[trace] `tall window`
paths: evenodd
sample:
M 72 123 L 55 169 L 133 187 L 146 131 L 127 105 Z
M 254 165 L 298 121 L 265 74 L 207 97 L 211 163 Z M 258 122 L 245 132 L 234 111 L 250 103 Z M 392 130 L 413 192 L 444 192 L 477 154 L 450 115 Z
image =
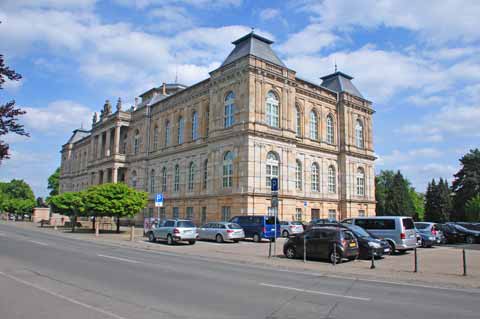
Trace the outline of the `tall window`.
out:
M 191 191 L 193 190 L 194 184 L 195 166 L 194 162 L 191 162 L 189 166 L 188 181 L 188 190 Z
M 150 178 L 150 193 L 154 193 L 155 191 L 155 170 L 152 169 L 151 171 Z
M 295 220 L 298 221 L 303 221 L 302 210 L 302 208 L 296 208 L 295 215 Z
M 207 131 L 205 133 L 207 138 L 209 134 L 209 109 L 207 105 L 207 109 L 205 113 L 205 122 L 206 128 L 205 130 Z
M 186 210 L 186 219 L 191 220 L 193 220 L 193 214 L 194 216 L 193 207 L 187 207 Z
M 296 128 L 295 126 L 296 132 L 296 136 L 299 137 L 301 136 L 301 126 L 302 118 L 300 109 L 298 105 L 295 108 L 296 124 Z
M 365 210 L 359 210 L 358 212 L 358 216 L 361 217 L 365 217 L 366 215 L 365 214 Z
M 136 171 L 132 171 L 131 178 L 131 184 L 133 188 L 136 188 L 137 186 L 137 176 Z
M 161 207 L 160 210 L 160 215 L 159 213 L 160 220 L 162 220 L 166 219 L 166 212 L 165 207 Z
M 169 146 L 170 144 L 171 132 L 170 121 L 167 120 L 165 124 L 165 146 Z
M 335 167 L 331 165 L 328 169 L 328 192 L 331 193 L 336 193 L 336 174 Z
M 178 144 L 182 144 L 184 140 L 184 121 L 183 117 L 180 117 L 178 120 L 178 130 L 177 134 L 178 138 Z
M 356 182 L 356 192 L 357 196 L 364 196 L 365 194 L 365 174 L 363 168 L 359 168 L 357 169 Z
M 162 172 L 162 192 L 166 192 L 167 190 L 167 171 L 166 167 L 163 167 Z
M 296 166 L 295 181 L 296 188 L 297 190 L 301 190 L 302 188 L 302 174 L 303 176 L 302 167 L 302 163 L 297 158 L 296 162 Z
M 364 148 L 364 136 L 363 125 L 361 121 L 359 120 L 356 121 L 355 132 L 355 136 L 356 146 L 359 148 Z
M 222 221 L 229 221 L 231 216 L 231 208 L 228 206 L 222 206 Z
M 328 115 L 326 119 L 326 127 L 327 143 L 332 144 L 334 144 L 334 124 L 332 115 Z
M 134 154 L 138 154 L 139 150 L 140 138 L 139 130 L 137 130 L 135 131 L 134 140 Z
M 192 114 L 192 134 L 191 136 L 193 141 L 195 141 L 198 137 L 198 116 L 196 111 L 195 110 Z
M 202 207 L 201 214 L 201 224 L 205 224 L 207 221 L 207 213 L 206 209 L 207 209 L 206 207 Z
M 234 123 L 235 100 L 235 95 L 233 92 L 229 92 L 225 99 L 224 106 L 224 127 L 227 128 L 233 125 Z
M 153 131 L 153 150 L 157 150 L 158 148 L 158 144 L 159 132 L 158 127 L 156 124 Z
M 274 127 L 279 127 L 279 102 L 277 96 L 271 91 L 267 93 L 266 104 L 266 123 L 271 126 Z
M 319 185 L 319 166 L 317 163 L 313 163 L 311 169 L 311 189 L 312 191 L 316 191 L 318 192 L 320 188 Z
M 225 155 L 224 157 L 223 166 L 223 187 L 225 188 L 232 187 L 233 181 L 233 156 L 232 152 L 228 151 Z
M 203 189 L 205 189 L 207 188 L 208 172 L 208 160 L 207 158 L 204 162 L 203 173 L 203 181 L 202 185 Z
M 180 214 L 179 213 L 179 208 L 177 207 L 173 207 L 173 214 L 172 214 L 174 219 L 178 219 Z
M 266 185 L 267 187 L 271 187 L 271 179 L 274 177 L 278 178 L 279 176 L 279 160 L 277 154 L 273 152 L 269 152 L 267 155 L 266 164 Z
M 337 220 L 336 217 L 336 210 L 334 209 L 329 209 L 328 212 L 328 219 L 332 221 Z
M 180 180 L 179 164 L 175 165 L 174 174 L 174 191 L 177 192 L 179 191 L 179 178 Z
M 318 140 L 318 125 L 317 116 L 316 112 L 312 110 L 310 113 L 310 138 L 314 140 Z

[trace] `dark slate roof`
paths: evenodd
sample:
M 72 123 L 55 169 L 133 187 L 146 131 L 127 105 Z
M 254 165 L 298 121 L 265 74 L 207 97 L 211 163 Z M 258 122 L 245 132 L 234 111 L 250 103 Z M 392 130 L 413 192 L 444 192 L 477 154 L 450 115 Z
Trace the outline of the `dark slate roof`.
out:
M 231 43 L 236 46 L 221 65 L 222 66 L 226 65 L 234 61 L 246 56 L 251 55 L 255 56 L 259 58 L 280 66 L 285 67 L 284 63 L 280 60 L 271 47 L 272 41 L 258 35 L 252 32 Z
M 82 129 L 75 129 L 72 135 L 68 141 L 67 144 L 72 144 L 77 142 L 86 137 L 90 135 L 90 131 Z
M 351 81 L 354 78 L 342 72 L 338 71 L 334 73 L 320 78 L 322 81 L 321 86 L 336 92 L 346 92 L 361 98 L 364 99 L 363 95 L 359 91 L 353 84 Z

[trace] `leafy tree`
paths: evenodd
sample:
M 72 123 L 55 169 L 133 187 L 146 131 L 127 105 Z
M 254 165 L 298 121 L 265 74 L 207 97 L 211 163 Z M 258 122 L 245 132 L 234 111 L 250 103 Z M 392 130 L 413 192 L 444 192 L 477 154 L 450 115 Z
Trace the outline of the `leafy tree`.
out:
M 91 187 L 86 190 L 85 199 L 86 210 L 91 214 L 98 216 L 109 216 L 117 218 L 117 232 L 120 232 L 120 217 L 127 217 L 131 218 L 147 205 L 148 197 L 148 193 L 142 191 L 138 191 L 130 187 L 123 183 L 108 183 Z
M 449 186 L 447 181 L 440 178 L 438 185 L 434 178 L 431 183 L 428 184 L 426 197 L 425 200 L 425 220 L 428 221 L 440 223 L 448 222 L 452 207 L 452 203 L 451 199 Z
M 415 214 L 415 210 L 412 198 L 410 196 L 410 184 L 403 176 L 398 170 L 393 179 L 391 186 L 387 191 L 385 199 L 385 210 L 384 215 L 405 216 L 412 216 Z
M 452 190 L 454 193 L 454 212 L 452 215 L 453 220 L 465 220 L 465 204 L 471 199 L 480 194 L 480 149 L 474 149 L 463 156 L 460 160 L 462 168 L 454 175 L 455 179 L 452 184 Z
M 28 184 L 22 180 L 16 180 L 14 179 L 7 183 L 0 183 L 0 205 L 2 210 L 4 211 L 22 216 L 22 220 L 24 215 L 25 214 L 31 214 L 35 205 L 35 198 L 33 192 Z
M 480 195 L 477 195 L 471 199 L 466 203 L 465 208 L 466 216 L 466 220 L 470 222 L 480 222 Z
M 377 204 L 376 205 L 376 214 L 380 216 L 387 215 L 385 205 L 386 207 L 386 201 L 387 195 L 392 186 L 395 173 L 390 170 L 382 170 L 379 175 L 375 176 L 375 192 Z
M 64 215 L 69 216 L 71 220 L 72 232 L 75 232 L 75 228 L 77 221 L 77 217 L 85 215 L 85 192 L 64 192 L 64 193 L 53 196 L 50 199 L 50 204 L 52 208 L 53 212 Z
M 425 209 L 424 202 L 424 198 L 425 198 L 424 194 L 416 192 L 415 188 L 411 187 L 410 186 L 409 193 L 410 197 L 412 201 L 414 210 L 414 216 L 415 220 L 420 221 L 424 219 Z
M 59 194 L 59 184 L 60 172 L 60 168 L 57 168 L 53 174 L 49 176 L 48 181 L 48 185 L 47 187 L 50 191 L 49 195 L 52 196 Z
M 24 129 L 23 125 L 19 124 L 18 120 L 19 116 L 24 115 L 26 112 L 25 111 L 15 107 L 15 102 L 16 101 L 12 100 L 0 106 L 0 136 L 5 135 L 9 133 L 14 133 L 19 135 L 30 136 Z M 17 81 L 21 79 L 21 75 L 16 72 L 5 65 L 3 55 L 0 54 L 0 90 L 7 79 L 6 78 L 12 81 Z M 2 140 L 0 140 L 0 164 L 3 159 L 9 158 L 9 145 Z

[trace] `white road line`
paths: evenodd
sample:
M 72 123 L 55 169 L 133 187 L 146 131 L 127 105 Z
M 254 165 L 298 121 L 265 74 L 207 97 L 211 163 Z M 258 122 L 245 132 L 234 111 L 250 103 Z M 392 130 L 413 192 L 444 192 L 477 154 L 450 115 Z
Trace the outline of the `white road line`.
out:
M 27 241 L 38 245 L 45 246 L 49 246 L 49 244 L 42 242 L 31 240 L 29 240 Z
M 50 290 L 37 285 L 33 283 L 28 282 L 16 277 L 0 272 L 0 275 L 23 284 L 30 287 L 37 289 L 58 298 L 69 302 L 83 307 L 103 314 L 117 319 L 128 319 L 126 318 L 106 310 L 90 305 L 68 297 L 58 294 Z
M 112 256 L 107 255 L 97 254 L 98 257 L 101 257 L 111 259 L 127 262 L 137 264 L 143 263 L 142 262 L 130 259 L 123 258 Z
M 312 290 L 297 288 L 285 286 L 271 284 L 265 283 L 261 283 L 258 285 L 267 287 L 276 288 L 290 290 L 307 293 L 337 297 L 355 300 L 364 301 L 368 301 L 372 300 L 370 298 L 358 297 L 353 296 L 336 294 L 325 292 Z

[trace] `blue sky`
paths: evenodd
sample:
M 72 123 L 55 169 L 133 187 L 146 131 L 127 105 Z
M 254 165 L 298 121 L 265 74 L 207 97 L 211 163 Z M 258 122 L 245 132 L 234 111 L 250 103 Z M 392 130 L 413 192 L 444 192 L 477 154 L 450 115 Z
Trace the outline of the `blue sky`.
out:
M 372 102 L 376 112 L 374 116 L 374 138 L 377 169 L 400 169 L 419 191 L 424 191 L 427 182 L 435 177 L 451 178 L 458 169 L 458 159 L 471 148 L 479 147 L 480 101 L 480 1 L 422 1 L 417 2 L 360 0 L 290 1 L 211 0 L 107 0 L 1 0 L 0 7 L 0 52 L 5 55 L 8 64 L 24 76 L 20 83 L 8 83 L 0 93 L 1 103 L 13 98 L 29 112 L 22 120 L 32 137 L 6 136 L 12 148 L 12 158 L 3 162 L 0 167 L 0 180 L 24 179 L 31 184 L 37 196 L 46 196 L 47 177 L 59 166 L 61 145 L 66 142 L 72 130 L 81 125 L 89 129 L 92 112 L 100 110 L 106 98 L 114 101 L 120 96 L 126 104 L 131 104 L 135 96 L 163 82 L 173 82 L 177 70 L 179 82 L 189 85 L 208 77 L 208 72 L 218 67 L 232 49 L 231 42 L 255 28 L 256 32 L 274 40 L 274 49 L 287 66 L 297 71 L 298 76 L 320 84 L 319 77 L 331 73 L 336 62 L 340 70 L 353 76 L 355 85 Z

